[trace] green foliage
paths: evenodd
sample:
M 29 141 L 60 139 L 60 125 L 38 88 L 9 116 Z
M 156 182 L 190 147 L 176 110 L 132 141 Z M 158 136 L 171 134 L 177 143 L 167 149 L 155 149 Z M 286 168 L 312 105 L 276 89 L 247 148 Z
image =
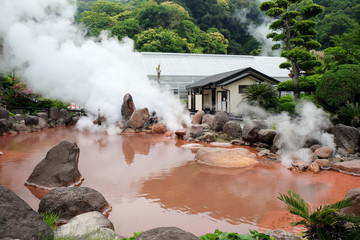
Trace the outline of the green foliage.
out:
M 360 109 L 359 102 L 355 103 L 349 103 L 345 104 L 345 106 L 340 107 L 338 115 L 339 118 L 342 123 L 347 125 L 351 125 L 354 127 L 360 127 Z
M 278 93 L 276 89 L 276 88 L 271 85 L 266 83 L 262 84 L 254 83 L 244 89 L 244 99 L 250 103 L 259 105 L 260 106 L 266 109 L 275 108 L 278 106 Z
M 250 234 L 245 234 L 241 235 L 237 233 L 229 232 L 222 232 L 217 229 L 213 232 L 215 233 L 210 233 L 203 235 L 199 237 L 202 240 L 250 240 L 274 240 L 274 238 L 270 236 L 263 233 L 259 233 L 259 232 L 255 230 L 253 231 L 250 230 Z
M 324 73 L 324 74 L 316 90 L 315 95 L 318 102 L 327 110 L 333 113 L 337 112 L 341 106 L 345 106 L 346 103 L 355 102 L 360 102 L 360 65 L 348 64 L 340 65 Z
M 356 228 L 352 229 L 353 233 L 359 226 L 360 218 L 353 215 L 340 215 L 336 213 L 339 210 L 346 207 L 350 206 L 355 202 L 351 199 L 348 199 L 337 202 L 333 204 L 327 205 L 323 205 L 319 206 L 316 210 L 311 213 L 309 209 L 309 206 L 301 196 L 289 189 L 288 195 L 280 194 L 279 199 L 287 205 L 289 212 L 302 218 L 300 221 L 291 223 L 292 226 L 303 225 L 307 228 L 306 232 L 304 232 L 304 236 L 309 240 L 322 239 L 345 239 L 352 233 L 345 230 L 344 223 L 349 222 L 355 224 Z M 339 233 L 341 238 L 338 237 Z M 334 238 L 332 237 L 337 236 Z
M 144 232 L 134 232 L 134 235 L 128 238 L 124 238 L 121 240 L 133 240 L 138 236 Z
M 316 22 L 312 19 L 323 12 L 324 8 L 321 5 L 305 3 L 305 0 L 300 1 L 274 0 L 265 2 L 260 5 L 260 9 L 267 15 L 274 18 L 274 22 L 270 24 L 269 28 L 275 31 L 277 31 L 276 34 L 269 34 L 268 37 L 273 39 L 273 41 L 279 41 L 283 43 L 283 46 L 281 56 L 287 59 L 288 63 L 281 64 L 280 68 L 289 68 L 290 66 L 289 62 L 291 62 L 292 71 L 294 78 L 294 89 L 295 99 L 298 100 L 300 96 L 299 83 L 300 76 L 303 72 L 306 76 L 314 71 L 315 68 L 322 64 L 309 52 L 312 48 L 321 46 L 318 42 L 312 39 L 316 34 L 315 28 Z M 275 44 L 272 49 L 280 49 L 281 45 Z
M 40 213 L 43 219 L 43 222 L 47 224 L 50 228 L 55 229 L 59 220 L 61 213 L 62 212 L 57 213 L 47 212 L 43 213 Z
M 316 89 L 321 79 L 322 75 L 317 74 L 309 76 L 300 78 L 299 85 L 299 90 L 305 92 L 315 92 Z M 295 80 L 287 80 L 289 81 L 284 81 L 278 84 L 277 86 L 277 90 L 280 91 L 294 91 L 295 86 L 294 81 Z
M 120 3 L 116 3 L 109 1 L 101 0 L 97 0 L 91 7 L 91 11 L 98 13 L 104 13 L 108 15 L 113 16 L 117 15 L 125 10 L 124 6 Z
M 279 98 L 280 111 L 285 111 L 290 113 L 293 114 L 295 113 L 295 109 L 296 103 L 295 103 L 293 95 L 286 95 Z
M 98 36 L 102 30 L 109 30 L 112 23 L 112 20 L 110 16 L 103 12 L 102 13 L 98 13 L 93 11 L 86 11 L 81 14 L 81 16 L 82 16 L 80 21 L 85 24 L 88 28 L 89 30 L 88 34 L 91 36 Z
M 140 33 L 141 29 L 138 22 L 133 18 L 132 18 L 119 22 L 118 22 L 114 25 L 113 25 L 111 29 L 111 33 L 113 36 L 117 36 L 120 41 L 123 37 L 125 37 L 134 38 L 135 35 L 139 33 Z

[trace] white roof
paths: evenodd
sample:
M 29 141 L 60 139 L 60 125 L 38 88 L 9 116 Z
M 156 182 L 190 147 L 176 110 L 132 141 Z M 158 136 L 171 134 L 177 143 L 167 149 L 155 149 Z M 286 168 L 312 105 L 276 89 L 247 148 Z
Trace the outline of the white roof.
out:
M 289 79 L 289 70 L 279 68 L 280 63 L 287 61 L 280 57 L 257 56 L 235 55 L 198 54 L 176 53 L 159 53 L 141 52 L 141 60 L 144 70 L 147 75 L 157 75 L 156 68 L 160 63 L 161 69 L 161 75 L 174 76 L 207 76 L 239 69 L 250 67 L 269 76 L 277 79 L 282 78 Z

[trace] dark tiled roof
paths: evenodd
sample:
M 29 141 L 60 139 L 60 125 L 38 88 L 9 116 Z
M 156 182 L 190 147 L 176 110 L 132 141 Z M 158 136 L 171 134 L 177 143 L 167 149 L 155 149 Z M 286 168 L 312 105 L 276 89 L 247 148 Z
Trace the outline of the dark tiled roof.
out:
M 202 87 L 213 85 L 218 86 L 224 86 L 229 84 L 233 82 L 248 76 L 252 76 L 262 82 L 265 79 L 275 84 L 279 83 L 279 81 L 256 70 L 250 67 L 246 68 L 245 68 L 227 72 L 222 73 L 210 76 L 196 82 L 190 85 L 186 86 L 187 89 Z

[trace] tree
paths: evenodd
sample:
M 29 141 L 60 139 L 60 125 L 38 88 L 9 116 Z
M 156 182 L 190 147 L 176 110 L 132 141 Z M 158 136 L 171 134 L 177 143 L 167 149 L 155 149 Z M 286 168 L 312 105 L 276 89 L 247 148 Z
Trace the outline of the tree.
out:
M 97 13 L 105 13 L 110 16 L 114 16 L 124 11 L 126 11 L 125 10 L 124 6 L 120 3 L 116 3 L 109 1 L 100 0 L 96 2 L 91 6 L 91 10 Z
M 273 41 L 280 42 L 273 46 L 272 50 L 282 49 L 281 56 L 289 60 L 278 67 L 291 69 L 295 84 L 294 95 L 297 102 L 300 98 L 299 81 L 301 74 L 311 72 L 316 67 L 322 64 L 308 51 L 311 49 L 316 49 L 322 45 L 313 39 L 316 34 L 314 29 L 316 22 L 310 20 L 321 13 L 324 8 L 316 4 L 302 4 L 304 0 L 274 0 L 272 1 L 263 2 L 260 6 L 260 10 L 265 12 L 265 14 L 276 19 L 270 26 L 270 29 L 275 31 L 267 35 L 267 38 L 272 38 Z
M 112 35 L 117 36 L 119 40 L 126 36 L 130 38 L 134 38 L 135 35 L 139 33 L 140 33 L 141 29 L 138 23 L 135 19 L 131 18 L 120 22 L 117 22 L 111 29 L 111 31 Z
M 103 29 L 104 30 L 109 29 L 112 23 L 112 20 L 110 16 L 105 13 L 99 13 L 92 11 L 86 11 L 81 14 L 82 17 L 81 20 L 89 29 L 89 35 L 97 37 Z

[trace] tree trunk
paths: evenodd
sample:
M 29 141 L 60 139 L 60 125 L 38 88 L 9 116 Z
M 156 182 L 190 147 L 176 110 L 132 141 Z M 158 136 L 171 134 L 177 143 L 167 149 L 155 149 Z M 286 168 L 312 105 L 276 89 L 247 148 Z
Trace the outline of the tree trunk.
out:
M 298 102 L 300 99 L 300 95 L 299 82 L 300 74 L 300 70 L 298 66 L 296 61 L 292 60 L 291 59 L 292 64 L 292 67 L 294 75 L 294 98 L 295 102 Z

